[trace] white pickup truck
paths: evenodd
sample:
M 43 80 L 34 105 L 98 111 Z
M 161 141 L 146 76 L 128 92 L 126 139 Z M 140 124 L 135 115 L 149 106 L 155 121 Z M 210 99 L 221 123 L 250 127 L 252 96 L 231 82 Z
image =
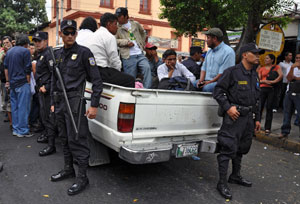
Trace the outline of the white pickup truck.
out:
M 168 161 L 172 155 L 177 158 L 190 156 L 199 154 L 201 152 L 209 152 L 214 153 L 216 150 L 216 138 L 217 132 L 221 125 L 221 118 L 217 116 L 218 105 L 210 93 L 187 91 L 179 91 L 152 89 L 142 89 L 128 88 L 110 84 L 104 83 L 104 86 L 96 119 L 89 120 L 89 127 L 93 138 L 89 139 L 90 143 L 91 153 L 90 165 L 96 165 L 109 163 L 109 155 L 106 150 L 108 147 L 117 152 L 120 158 L 132 164 L 140 164 L 161 162 Z M 91 91 L 91 84 L 87 83 L 85 93 L 85 97 L 90 97 Z M 86 108 L 90 107 L 90 102 L 87 100 Z

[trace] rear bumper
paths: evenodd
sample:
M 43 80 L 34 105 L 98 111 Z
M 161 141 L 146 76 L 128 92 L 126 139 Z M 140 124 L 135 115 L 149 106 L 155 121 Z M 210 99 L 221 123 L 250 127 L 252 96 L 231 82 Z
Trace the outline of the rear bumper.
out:
M 217 144 L 216 140 L 210 139 L 205 139 L 205 140 L 193 142 L 177 143 L 176 144 L 170 143 L 166 143 L 160 144 L 162 143 L 140 144 L 128 145 L 120 147 L 119 157 L 124 160 L 130 163 L 135 164 L 142 164 L 153 163 L 164 162 L 170 160 L 171 157 L 176 155 L 176 150 L 178 146 L 178 145 L 187 144 L 191 144 L 198 143 L 199 145 L 198 149 L 198 153 L 202 152 L 215 153 L 217 150 Z

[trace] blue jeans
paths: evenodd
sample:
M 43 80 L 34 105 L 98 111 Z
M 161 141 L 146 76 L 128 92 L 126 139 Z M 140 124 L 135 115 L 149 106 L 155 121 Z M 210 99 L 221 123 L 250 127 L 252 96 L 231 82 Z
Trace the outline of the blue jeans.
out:
M 213 83 L 208 84 L 203 87 L 201 91 L 204 92 L 213 92 L 214 90 L 215 85 L 216 87 L 217 82 L 213 82 Z M 199 80 L 195 80 L 194 82 L 191 83 L 195 86 L 194 87 L 198 89 L 197 84 Z
M 293 95 L 290 93 L 286 93 L 284 99 L 283 108 L 284 116 L 283 120 L 283 124 L 281 127 L 281 133 L 284 134 L 289 134 L 291 129 L 291 119 L 295 109 L 297 110 L 297 116 L 299 119 L 300 115 L 300 94 L 297 94 Z
M 28 121 L 30 110 L 30 98 L 31 100 L 30 84 L 26 83 L 20 87 L 16 88 L 10 90 L 11 109 L 12 119 L 13 132 L 20 135 L 24 135 L 29 133 Z
M 122 59 L 123 66 L 124 72 L 136 78 L 138 71 L 142 74 L 144 78 L 143 82 L 143 86 L 146 88 L 151 88 L 152 83 L 152 79 L 150 66 L 148 60 L 143 54 L 138 54 L 140 55 L 132 55 L 127 59 Z

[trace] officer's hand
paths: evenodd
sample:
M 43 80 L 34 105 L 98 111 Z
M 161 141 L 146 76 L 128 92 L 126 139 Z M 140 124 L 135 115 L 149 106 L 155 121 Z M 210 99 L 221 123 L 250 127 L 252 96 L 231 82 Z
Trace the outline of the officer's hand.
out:
M 240 114 L 237 110 L 236 107 L 237 106 L 231 106 L 227 111 L 227 113 L 231 118 L 233 121 L 237 120 Z
M 50 108 L 50 109 L 53 114 L 54 110 L 55 110 L 53 104 Z
M 96 118 L 97 113 L 98 109 L 95 107 L 89 107 L 89 108 L 86 113 L 86 115 L 89 119 L 93 119 Z
M 255 126 L 255 131 L 259 131 L 261 129 L 261 125 L 259 121 L 256 121 Z
M 46 93 L 47 89 L 46 91 L 44 84 L 42 87 L 40 87 L 39 91 L 43 93 Z
M 134 43 L 130 41 L 128 44 L 128 47 L 133 47 L 134 45 Z

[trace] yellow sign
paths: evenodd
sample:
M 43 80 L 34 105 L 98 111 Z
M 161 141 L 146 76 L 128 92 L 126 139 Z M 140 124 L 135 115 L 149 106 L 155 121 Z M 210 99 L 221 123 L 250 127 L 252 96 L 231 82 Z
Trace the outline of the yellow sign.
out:
M 28 36 L 29 39 L 32 44 L 33 41 L 32 40 L 33 36 Z
M 205 47 L 205 40 L 194 38 L 192 40 L 192 46 L 201 47 L 203 50 Z
M 260 65 L 263 66 L 265 65 L 264 60 L 266 55 L 271 54 L 273 54 L 276 58 L 280 55 L 284 48 L 285 40 L 284 33 L 280 26 L 277 24 L 270 23 L 265 25 L 260 29 L 256 39 L 256 43 L 258 47 L 265 50 L 265 53 L 262 55 L 260 55 Z

